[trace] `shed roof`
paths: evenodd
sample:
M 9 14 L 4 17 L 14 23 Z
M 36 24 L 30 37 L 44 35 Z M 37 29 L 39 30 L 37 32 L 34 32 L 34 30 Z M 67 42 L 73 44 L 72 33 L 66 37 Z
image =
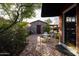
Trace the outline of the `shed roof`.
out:
M 48 24 L 46 22 L 39 20 L 37 20 L 30 23 L 31 24 L 36 22 L 40 22 Z

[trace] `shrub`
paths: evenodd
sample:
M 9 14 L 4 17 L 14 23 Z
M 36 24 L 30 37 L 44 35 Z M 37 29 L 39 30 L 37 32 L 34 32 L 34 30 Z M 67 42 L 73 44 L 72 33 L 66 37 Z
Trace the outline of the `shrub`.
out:
M 12 27 L 8 30 L 3 33 L 0 33 L 0 52 L 7 52 L 11 54 L 9 55 L 18 55 L 24 48 L 26 44 L 25 41 L 26 43 L 26 37 L 28 36 L 28 32 L 26 30 L 26 24 L 21 22 L 19 23 L 18 23 L 14 26 Z M 2 25 L 4 26 L 0 29 L 4 29 L 2 28 L 7 27 L 7 25 Z M 6 24 L 6 23 L 5 22 L 5 24 Z
M 44 28 L 44 32 L 45 32 L 49 33 L 50 31 L 50 25 L 48 23 Z
M 56 39 L 59 39 L 60 35 L 60 33 L 58 31 L 56 34 Z

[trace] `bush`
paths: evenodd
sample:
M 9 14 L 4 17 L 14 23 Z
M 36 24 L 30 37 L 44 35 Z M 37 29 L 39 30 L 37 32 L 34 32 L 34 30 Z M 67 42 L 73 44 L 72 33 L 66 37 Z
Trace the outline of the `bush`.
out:
M 44 28 L 44 32 L 45 32 L 49 33 L 50 31 L 50 25 L 48 23 Z
M 25 41 L 26 43 L 26 37 L 28 36 L 28 32 L 26 30 L 26 24 L 21 22 L 19 23 L 18 23 L 14 26 L 12 27 L 8 30 L 3 33 L 0 33 L 0 52 L 7 52 L 11 54 L 9 55 L 19 55 L 19 54 L 24 48 L 26 44 Z M 4 24 L 2 28 L 4 28 L 6 26 L 7 28 L 7 25 L 4 26 Z
M 60 33 L 58 31 L 56 34 L 56 39 L 59 39 L 60 35 Z

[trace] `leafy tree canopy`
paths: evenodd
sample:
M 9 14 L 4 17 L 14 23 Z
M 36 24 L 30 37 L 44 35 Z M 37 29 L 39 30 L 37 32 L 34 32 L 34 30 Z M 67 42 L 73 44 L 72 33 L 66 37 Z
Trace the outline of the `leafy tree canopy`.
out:
M 42 4 L 30 3 L 4 3 L 0 4 L 0 9 L 3 9 L 4 13 L 4 15 L 8 15 L 10 20 L 12 20 L 13 21 L 10 26 L 9 26 L 3 30 L 0 31 L 0 32 L 4 32 L 5 31 L 11 27 L 18 22 L 22 21 L 24 18 L 30 18 L 34 16 L 35 16 L 35 12 L 34 11 L 42 6 L 40 5 Z
M 53 22 L 48 18 L 48 19 L 44 21 L 49 24 Z

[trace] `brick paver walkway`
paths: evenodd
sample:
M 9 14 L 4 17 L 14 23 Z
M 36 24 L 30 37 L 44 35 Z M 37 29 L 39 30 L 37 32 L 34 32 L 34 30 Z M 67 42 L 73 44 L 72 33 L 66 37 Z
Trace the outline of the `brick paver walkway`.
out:
M 57 50 L 56 51 L 56 47 L 55 47 L 58 43 L 56 39 L 52 38 L 46 42 L 42 42 L 42 40 L 45 40 L 41 38 L 40 35 L 30 35 L 27 39 L 29 40 L 29 44 L 28 44 L 20 55 L 21 56 L 64 56 L 64 54 L 63 54 Z

